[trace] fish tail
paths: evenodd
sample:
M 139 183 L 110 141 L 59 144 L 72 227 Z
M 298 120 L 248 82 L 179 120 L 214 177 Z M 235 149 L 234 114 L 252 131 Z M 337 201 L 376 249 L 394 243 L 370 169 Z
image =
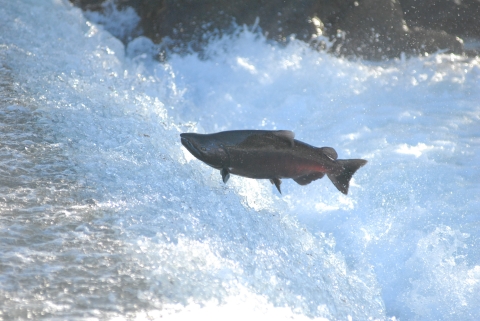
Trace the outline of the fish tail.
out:
M 365 165 L 368 161 L 361 159 L 348 159 L 346 160 L 335 160 L 338 164 L 342 165 L 343 171 L 339 174 L 328 173 L 327 175 L 332 182 L 338 190 L 344 194 L 348 194 L 349 184 L 350 181 L 355 172 L 361 167 Z

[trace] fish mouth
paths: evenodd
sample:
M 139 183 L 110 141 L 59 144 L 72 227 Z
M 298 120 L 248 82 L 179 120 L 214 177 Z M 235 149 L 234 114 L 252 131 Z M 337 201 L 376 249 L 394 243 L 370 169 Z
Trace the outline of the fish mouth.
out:
M 184 147 L 194 156 L 198 158 L 202 155 L 201 154 L 199 150 L 195 147 L 193 143 L 184 136 L 184 134 L 181 134 L 181 142 Z

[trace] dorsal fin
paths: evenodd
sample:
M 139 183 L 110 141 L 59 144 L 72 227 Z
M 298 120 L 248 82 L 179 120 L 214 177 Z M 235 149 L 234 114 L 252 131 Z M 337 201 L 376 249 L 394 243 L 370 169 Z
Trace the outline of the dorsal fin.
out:
M 323 147 L 321 148 L 317 148 L 320 150 L 329 158 L 332 160 L 336 160 L 338 157 L 338 155 L 334 148 L 328 147 Z
M 294 139 L 295 135 L 294 132 L 287 130 L 281 130 L 273 132 L 274 136 L 275 134 L 276 136 L 286 140 L 290 143 L 293 148 L 294 144 Z

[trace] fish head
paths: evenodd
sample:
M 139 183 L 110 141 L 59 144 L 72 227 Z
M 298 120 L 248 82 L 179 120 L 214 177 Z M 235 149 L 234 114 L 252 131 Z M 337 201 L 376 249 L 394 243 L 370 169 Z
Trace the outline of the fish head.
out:
M 184 147 L 194 156 L 208 165 L 214 168 L 220 169 L 228 166 L 228 154 L 221 140 L 220 140 L 213 135 L 204 134 L 188 133 L 181 133 L 181 141 Z

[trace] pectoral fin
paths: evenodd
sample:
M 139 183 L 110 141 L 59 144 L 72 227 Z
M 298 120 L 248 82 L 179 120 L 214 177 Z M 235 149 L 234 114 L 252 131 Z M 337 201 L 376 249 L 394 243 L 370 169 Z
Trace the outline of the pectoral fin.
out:
M 294 179 L 294 181 L 300 185 L 306 185 L 318 179 L 321 179 L 325 174 L 321 172 L 316 172 L 318 173 L 313 173 L 299 177 Z
M 226 184 L 229 179 L 230 175 L 227 169 L 226 168 L 222 168 L 220 171 L 220 174 L 221 172 L 223 182 Z
M 280 187 L 281 183 L 282 183 L 280 179 L 276 178 L 272 179 L 270 179 L 270 182 L 275 185 L 280 194 L 282 194 L 281 191 Z

